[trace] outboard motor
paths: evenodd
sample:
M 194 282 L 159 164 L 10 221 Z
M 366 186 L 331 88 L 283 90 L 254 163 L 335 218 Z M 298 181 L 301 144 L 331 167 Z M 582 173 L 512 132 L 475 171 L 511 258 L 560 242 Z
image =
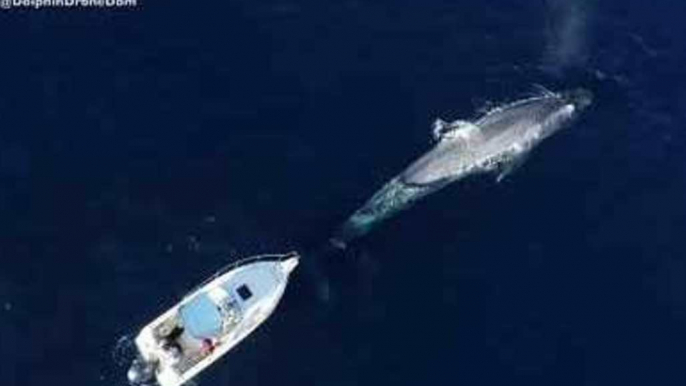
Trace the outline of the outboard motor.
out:
M 136 385 L 136 386 L 149 384 L 154 378 L 155 371 L 156 367 L 156 363 L 147 361 L 140 357 L 134 359 L 127 373 L 127 377 L 131 385 Z

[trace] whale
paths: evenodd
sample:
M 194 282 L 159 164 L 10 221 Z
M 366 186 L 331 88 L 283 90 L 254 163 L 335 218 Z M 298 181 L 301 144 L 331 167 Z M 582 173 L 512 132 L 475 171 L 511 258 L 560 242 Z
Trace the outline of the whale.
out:
M 433 147 L 387 183 L 341 225 L 329 242 L 339 248 L 345 248 L 351 241 L 368 233 L 383 221 L 408 208 L 424 197 L 439 190 L 452 183 L 470 176 L 487 173 L 494 174 L 498 183 L 523 164 L 530 152 L 547 138 L 566 127 L 591 105 L 593 98 L 592 93 L 584 88 L 557 92 L 541 89 L 537 95 L 513 101 L 491 109 L 473 120 L 459 120 L 448 122 L 437 118 L 432 127 L 432 133 L 435 143 Z

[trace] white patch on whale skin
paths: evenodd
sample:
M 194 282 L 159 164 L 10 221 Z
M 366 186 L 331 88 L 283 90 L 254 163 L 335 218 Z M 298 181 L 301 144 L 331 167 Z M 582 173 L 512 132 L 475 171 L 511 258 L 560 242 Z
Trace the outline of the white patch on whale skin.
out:
M 440 141 L 445 131 L 448 130 L 448 123 L 442 119 L 438 118 L 439 119 L 436 119 L 432 125 L 432 136 L 435 141 Z
M 480 134 L 480 129 L 478 126 L 471 122 L 463 120 L 456 120 L 449 123 L 440 119 L 437 119 L 432 126 L 432 132 L 434 140 L 438 141 L 438 142 L 446 140 L 463 139 L 467 140 L 473 138 L 479 134 Z
M 572 104 L 567 104 L 559 110 L 553 114 L 540 125 L 541 126 L 537 132 L 537 138 L 533 138 L 536 140 L 541 140 L 548 136 L 552 134 L 562 127 L 564 123 L 572 118 L 576 111 L 576 107 Z

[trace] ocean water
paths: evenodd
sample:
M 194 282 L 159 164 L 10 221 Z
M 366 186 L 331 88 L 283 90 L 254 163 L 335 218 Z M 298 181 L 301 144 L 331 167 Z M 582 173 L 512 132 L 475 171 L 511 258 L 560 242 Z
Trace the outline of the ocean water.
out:
M 429 148 L 433 119 L 469 119 L 482 109 L 534 93 L 538 84 L 554 90 L 583 87 L 595 93 L 594 104 L 576 124 L 543 143 L 517 172 L 500 184 L 485 176 L 455 184 L 417 204 L 338 255 L 307 254 L 276 313 L 252 336 L 198 378 L 198 385 L 619 385 L 683 385 L 686 380 L 686 116 L 684 5 L 668 1 L 406 1 L 229 1 L 213 4 L 140 2 L 134 9 L 13 9 L 0 11 L 2 50 L 0 66 L 0 385 L 126 385 L 119 343 L 224 264 L 252 254 L 312 250 L 377 189 Z

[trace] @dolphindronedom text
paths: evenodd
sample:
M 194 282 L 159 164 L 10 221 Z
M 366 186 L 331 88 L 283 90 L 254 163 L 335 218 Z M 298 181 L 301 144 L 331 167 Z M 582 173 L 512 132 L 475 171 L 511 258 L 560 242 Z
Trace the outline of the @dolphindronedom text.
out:
M 138 0 L 0 0 L 0 8 L 6 10 L 15 8 L 20 9 L 62 8 L 132 8 L 138 6 Z

